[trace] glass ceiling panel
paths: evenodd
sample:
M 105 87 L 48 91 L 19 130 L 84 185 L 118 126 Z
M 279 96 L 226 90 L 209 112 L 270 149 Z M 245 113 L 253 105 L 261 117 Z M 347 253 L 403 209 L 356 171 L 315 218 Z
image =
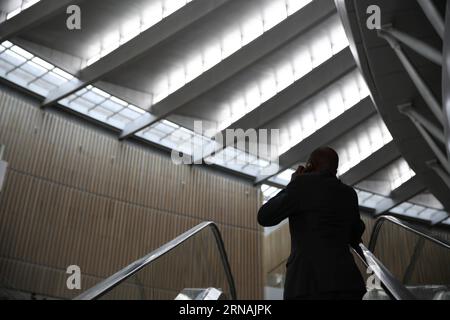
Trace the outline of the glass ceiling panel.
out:
M 24 10 L 39 2 L 41 0 L 19 0 L 14 2 L 14 8 L 10 8 L 12 9 L 10 11 L 6 13 L 6 20 L 8 20 L 12 18 L 17 15 Z
M 342 175 L 356 165 L 387 144 L 392 141 L 392 137 L 386 126 L 380 116 L 375 115 L 341 137 L 330 146 L 336 150 L 339 155 L 339 162 L 338 175 Z
M 56 88 L 61 84 L 65 82 L 73 79 L 73 76 L 62 70 L 50 64 L 17 46 L 8 41 L 4 41 L 0 46 L 0 76 L 10 81 L 28 89 L 42 96 L 46 96 L 50 91 Z
M 360 162 L 365 159 L 391 141 L 392 141 L 392 137 L 380 116 L 376 115 L 361 124 L 340 138 L 330 145 L 339 153 L 339 164 L 338 175 L 342 175 Z M 290 180 L 290 176 L 294 170 L 288 169 L 269 179 L 271 182 L 284 184 Z
M 217 131 L 221 131 L 231 124 L 273 97 L 322 64 L 344 49 L 348 47 L 348 41 L 339 18 L 336 14 L 322 23 L 301 37 L 301 45 L 292 50 L 287 53 L 285 58 L 271 65 L 270 68 L 264 67 L 264 72 L 262 76 L 247 83 L 244 88 L 231 96 L 227 101 L 221 102 L 222 105 L 221 118 L 218 124 Z M 361 87 L 361 94 L 368 95 L 364 91 L 368 92 L 367 88 Z M 352 96 L 357 101 L 360 97 L 360 92 L 356 96 Z M 350 95 L 346 95 L 346 99 L 351 99 Z M 345 96 L 345 90 L 341 93 Z M 350 101 L 346 104 L 349 105 Z
M 392 213 L 394 213 L 418 219 L 432 221 L 441 221 L 447 217 L 447 213 L 443 210 L 438 210 L 433 208 L 429 208 L 409 202 L 405 202 L 391 210 Z
M 358 70 L 356 70 L 345 76 L 307 101 L 291 112 L 277 120 L 272 127 L 280 127 L 280 142 L 281 140 L 280 154 L 284 153 L 321 128 L 334 119 L 341 115 L 347 110 L 353 107 L 361 101 L 369 96 L 369 90 Z
M 415 176 L 415 172 L 410 168 L 408 164 L 404 158 L 400 158 L 368 178 L 363 181 L 357 185 L 358 188 L 372 192 L 382 194 L 388 196 L 392 191 L 396 189 L 404 183 L 409 180 Z
M 165 98 L 205 72 L 268 31 L 311 2 L 313 0 L 271 0 L 269 1 L 262 1 L 262 5 L 260 9 L 254 13 L 252 17 L 245 16 L 245 20 L 235 23 L 206 46 L 200 47 L 198 53 L 190 57 L 180 66 L 169 71 L 167 76 L 162 79 L 153 91 L 153 104 L 157 103 Z M 335 35 L 336 40 L 339 35 Z
M 131 19 L 117 29 L 113 31 L 99 42 L 97 49 L 97 53 L 92 56 L 87 62 L 87 67 L 137 36 L 161 21 L 170 15 L 183 7 L 193 0 L 151 0 L 146 8 L 142 9 L 141 14 L 133 19 Z
M 140 116 L 145 113 L 145 111 L 111 95 L 93 86 L 89 85 L 89 86 L 67 97 L 59 102 L 61 104 L 73 110 L 93 118 L 97 120 L 108 124 L 119 129 L 123 129 L 127 123 L 136 119 Z

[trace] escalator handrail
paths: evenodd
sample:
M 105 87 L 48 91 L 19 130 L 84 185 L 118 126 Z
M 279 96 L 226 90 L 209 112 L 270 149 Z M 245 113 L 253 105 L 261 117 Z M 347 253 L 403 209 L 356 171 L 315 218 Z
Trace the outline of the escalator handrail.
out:
M 359 258 L 365 266 L 370 268 L 375 275 L 380 281 L 383 287 L 387 294 L 396 300 L 416 300 L 416 298 L 395 276 L 375 257 L 373 253 L 368 250 L 361 242 L 358 247 L 362 250 L 361 251 L 351 248 Z
M 395 217 L 387 215 L 383 215 L 378 217 L 376 221 L 370 238 L 369 245 L 369 251 L 374 252 L 380 230 L 384 222 L 388 221 L 405 229 L 413 233 L 434 243 L 447 249 L 450 249 L 450 244 L 446 242 L 428 234 L 418 229 L 414 226 Z
M 206 228 L 210 228 L 214 236 L 216 244 L 218 248 L 226 276 L 230 291 L 231 299 L 236 300 L 237 298 L 235 284 L 222 237 L 217 225 L 213 222 L 210 221 L 204 222 L 194 227 L 167 243 L 112 275 L 98 284 L 84 292 L 75 298 L 75 300 L 91 300 L 99 298 L 127 279 L 159 258 L 166 254 Z

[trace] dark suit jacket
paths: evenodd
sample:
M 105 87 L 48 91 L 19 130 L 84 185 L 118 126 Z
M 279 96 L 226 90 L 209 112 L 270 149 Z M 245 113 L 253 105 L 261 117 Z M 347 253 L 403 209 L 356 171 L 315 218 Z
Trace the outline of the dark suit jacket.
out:
M 291 236 L 291 253 L 286 266 L 287 270 L 285 284 L 284 299 L 309 298 L 338 292 L 365 292 L 366 288 L 362 277 L 353 259 L 349 246 L 357 247 L 365 228 L 364 224 L 360 219 L 357 195 L 354 189 L 344 184 L 333 175 L 327 172 L 304 174 L 298 177 L 283 190 L 261 207 L 258 213 L 258 222 L 263 226 L 275 226 L 288 217 Z

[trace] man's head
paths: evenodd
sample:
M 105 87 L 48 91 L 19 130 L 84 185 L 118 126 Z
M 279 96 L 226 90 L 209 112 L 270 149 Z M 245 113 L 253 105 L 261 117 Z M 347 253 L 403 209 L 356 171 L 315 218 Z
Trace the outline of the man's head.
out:
M 336 151 L 329 147 L 320 147 L 311 153 L 310 157 L 307 164 L 306 171 L 329 171 L 336 175 L 339 163 L 339 159 L 338 155 Z

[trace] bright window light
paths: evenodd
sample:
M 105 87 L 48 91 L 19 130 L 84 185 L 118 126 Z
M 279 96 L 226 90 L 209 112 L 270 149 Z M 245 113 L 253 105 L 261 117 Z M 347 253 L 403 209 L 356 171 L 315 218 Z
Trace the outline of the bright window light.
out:
M 313 1 L 311 0 L 287 0 L 286 2 L 288 14 L 291 15 L 299 10 L 304 7 L 311 2 Z
M 186 73 L 185 82 L 189 82 L 199 76 L 203 71 L 203 62 L 202 57 L 197 55 L 192 60 L 191 58 L 186 66 L 185 73 Z
M 327 60 L 333 56 L 332 45 L 330 37 L 328 35 L 327 30 L 322 30 L 318 33 L 313 35 L 312 38 L 310 47 L 311 51 L 313 68 L 317 67 Z
M 163 11 L 162 2 L 158 1 L 152 3 L 149 7 L 143 10 L 141 17 L 141 32 L 144 31 L 157 23 L 163 19 Z
M 6 17 L 7 20 L 12 18 L 13 17 L 17 15 L 22 11 L 21 8 L 18 8 L 8 13 Z
M 271 2 L 268 6 L 263 9 L 263 18 L 262 16 L 264 26 L 264 30 L 267 31 L 271 29 L 282 21 L 288 17 L 286 2 L 284 1 L 271 1 Z
M 281 62 L 264 72 L 260 78 L 253 81 L 259 84 L 261 95 L 261 104 L 272 98 L 279 92 L 285 89 L 291 85 L 323 62 L 332 57 L 330 31 L 331 30 L 342 27 L 339 17 L 336 14 L 311 31 L 303 36 L 305 40 L 300 48 L 298 48 L 298 55 L 294 53 L 284 61 Z M 361 92 L 359 80 L 346 85 L 343 89 L 345 93 L 343 97 L 349 107 L 354 105 L 361 100 Z M 224 129 L 244 114 L 233 112 L 233 117 L 225 118 L 219 125 L 219 129 Z M 314 125 L 314 119 L 313 122 L 306 125 L 310 127 L 305 131 L 310 133 Z M 344 42 L 347 44 L 343 48 L 348 47 L 348 42 Z M 247 113 L 254 109 L 247 109 Z
M 170 73 L 169 77 L 170 77 L 169 83 L 171 92 L 172 91 L 175 91 L 184 85 L 185 81 L 185 77 L 186 75 L 184 71 L 185 70 L 183 70 L 176 68 Z
M 54 73 L 70 81 L 71 80 L 74 78 L 72 75 L 60 69 L 55 67 L 53 70 Z
M 187 2 L 186 0 L 167 0 L 169 1 L 164 1 L 163 10 L 163 16 L 166 17 L 170 15 L 181 8 L 188 3 Z
M 55 67 L 51 64 L 37 57 L 33 57 L 35 58 L 31 59 L 32 61 L 41 66 L 47 69 L 48 70 L 50 70 L 54 68 Z
M 46 96 L 51 91 L 55 89 L 62 84 L 68 81 L 72 76 L 62 70 L 43 60 L 35 56 L 29 52 L 18 46 L 14 45 L 8 41 L 1 43 L 4 50 L 0 52 L 0 76 L 6 79 L 32 91 L 42 96 Z
M 240 49 L 242 46 L 242 41 L 241 32 L 239 29 L 235 29 L 235 30 L 227 32 L 227 33 L 222 39 L 222 45 L 221 43 L 222 51 L 222 56 L 225 57 L 229 56 Z
M 191 56 L 186 59 L 184 66 L 180 66 L 180 69 L 187 70 L 187 75 L 184 80 L 186 84 L 202 74 L 225 59 L 275 26 L 287 18 L 287 4 L 286 0 L 263 1 L 264 6 L 259 10 L 253 13 L 253 16 L 247 16 L 230 27 L 230 25 L 215 41 L 200 49 L 198 54 L 202 59 L 201 70 L 197 57 Z M 157 103 L 175 91 L 167 84 L 168 92 L 157 89 L 164 84 L 160 84 L 151 89 L 159 99 L 154 99 L 152 103 Z M 283 77 L 278 82 L 277 89 L 282 91 L 290 82 Z M 291 14 L 295 13 L 311 1 L 300 1 L 300 5 L 293 7 Z M 161 82 L 170 81 L 166 78 L 162 77 Z M 179 86 L 174 87 L 179 89 Z M 292 80 L 295 76 L 291 77 Z
M 348 87 L 352 87 L 358 82 L 362 75 L 356 70 L 341 78 L 328 87 L 323 90 L 280 118 L 276 122 L 272 124 L 275 127 L 279 127 L 281 136 L 280 154 L 284 153 L 318 130 L 334 119 L 342 114 L 347 110 L 353 107 L 363 99 L 367 97 L 357 95 L 358 99 L 356 101 L 352 100 L 344 100 L 343 88 Z M 378 130 L 377 132 L 382 138 L 382 133 Z
M 136 17 L 133 19 L 131 19 L 124 24 L 121 29 L 120 34 L 120 44 L 126 43 L 127 42 L 138 35 L 141 31 L 140 29 L 141 25 L 141 21 L 140 17 Z M 117 38 L 113 40 L 117 41 Z
M 20 55 L 26 59 L 28 60 L 34 57 L 33 56 L 31 53 L 30 53 L 17 46 L 13 46 L 12 48 L 11 46 L 11 50 Z
M 161 0 L 159 1 L 152 1 L 148 7 L 142 9 L 140 15 L 128 21 L 121 26 L 119 26 L 119 29 L 105 37 L 101 42 L 101 46 L 98 53 L 94 53 L 92 57 L 87 60 L 87 67 L 116 49 L 120 46 L 126 43 L 141 33 L 145 31 L 180 9 L 190 2 L 186 0 Z
M 388 174 L 391 190 L 391 191 L 396 189 L 407 181 L 414 177 L 415 173 L 409 166 L 405 159 L 401 158 L 390 165 L 383 170 Z
M 261 94 L 260 90 L 258 86 L 253 86 L 248 90 L 246 90 L 245 102 L 246 104 L 246 109 L 248 109 L 252 110 L 261 104 Z
M 10 19 L 17 15 L 24 10 L 39 2 L 41 0 L 22 0 L 20 6 L 18 7 L 6 14 L 6 20 Z
M 256 16 L 244 22 L 241 28 L 242 38 L 242 45 L 245 45 L 249 43 L 264 33 L 264 25 L 263 21 L 260 16 Z
M 345 135 L 339 138 L 332 146 L 337 151 L 340 156 L 340 164 L 338 172 L 341 176 L 343 174 L 373 153 L 377 151 L 382 147 L 392 141 L 392 137 L 386 127 L 384 123 L 380 117 L 377 115 L 367 120 Z M 371 140 L 369 145 L 360 143 L 368 140 L 360 138 L 365 135 Z M 370 139 L 370 135 L 375 132 L 377 132 L 378 139 L 375 141 Z
M 222 60 L 222 53 L 220 43 L 216 43 L 215 45 L 211 46 L 210 46 L 205 50 L 203 52 L 203 71 L 207 71 Z
M 313 69 L 312 58 L 308 46 L 305 46 L 301 47 L 296 55 L 292 57 L 292 59 L 294 70 L 294 74 L 296 79 L 300 79 L 301 78 L 307 74 Z

